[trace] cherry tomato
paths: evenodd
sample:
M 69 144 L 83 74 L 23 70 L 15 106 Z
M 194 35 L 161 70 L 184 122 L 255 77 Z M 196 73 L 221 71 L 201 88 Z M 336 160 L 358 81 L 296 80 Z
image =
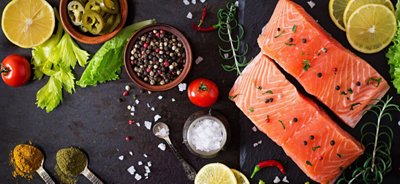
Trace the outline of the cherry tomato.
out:
M 209 107 L 215 103 L 218 97 L 219 93 L 218 87 L 217 86 L 213 81 L 203 78 L 198 78 L 191 82 L 188 88 L 188 95 L 189 99 L 193 104 L 198 106 L 201 107 Z
M 0 70 L 2 77 L 3 81 L 8 85 L 13 87 L 17 87 L 22 85 L 29 81 L 31 75 L 31 71 L 30 64 L 27 59 L 21 56 L 16 54 L 13 54 L 6 57 L 1 64 Z

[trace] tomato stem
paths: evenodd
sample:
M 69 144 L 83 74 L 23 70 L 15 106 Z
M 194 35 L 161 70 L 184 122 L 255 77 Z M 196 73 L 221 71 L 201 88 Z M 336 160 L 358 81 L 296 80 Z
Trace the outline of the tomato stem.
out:
M 208 91 L 208 87 L 202 82 L 201 81 L 199 88 L 199 90 L 204 91 Z
M 2 64 L 0 67 L 0 73 L 7 73 L 11 71 L 8 69 L 8 68 L 3 66 Z

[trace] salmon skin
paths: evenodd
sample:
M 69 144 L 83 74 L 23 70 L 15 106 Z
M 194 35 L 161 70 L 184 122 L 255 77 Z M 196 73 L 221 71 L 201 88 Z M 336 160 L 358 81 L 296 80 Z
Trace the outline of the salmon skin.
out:
M 378 99 L 382 98 L 389 89 L 389 85 L 379 73 L 365 61 L 345 48 L 328 34 L 317 23 L 303 8 L 290 0 L 279 0 L 279 1 L 270 20 L 263 29 L 261 34 L 258 39 L 258 43 L 263 53 L 273 59 L 286 71 L 297 79 L 307 92 L 315 96 L 328 107 L 349 126 L 354 128 L 362 117 L 364 113 L 368 108 L 370 104 L 376 103 Z
M 294 86 L 285 77 L 276 66 L 272 60 L 260 53 L 244 70 L 236 81 L 229 94 L 230 98 L 257 127 L 261 131 L 283 148 L 285 152 L 299 167 L 304 173 L 314 180 L 321 183 L 328 183 L 332 182 L 341 174 L 343 169 L 347 167 L 356 159 L 363 154 L 364 149 L 360 143 L 330 119 L 331 118 L 311 100 L 306 97 L 301 95 Z

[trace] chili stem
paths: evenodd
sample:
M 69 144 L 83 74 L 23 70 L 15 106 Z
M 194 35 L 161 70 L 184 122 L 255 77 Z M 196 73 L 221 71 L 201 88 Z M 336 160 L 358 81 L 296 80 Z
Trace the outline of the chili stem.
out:
M 233 57 L 235 61 L 236 68 L 238 72 L 239 76 L 241 74 L 240 67 L 239 69 L 239 64 L 237 60 L 237 56 L 235 50 L 235 48 L 233 44 L 233 40 L 231 34 L 231 27 L 229 23 L 230 22 L 230 18 L 228 15 L 227 18 L 226 23 L 228 35 L 232 51 Z M 234 5 L 232 5 L 231 4 L 229 12 L 230 11 L 231 12 L 232 10 Z

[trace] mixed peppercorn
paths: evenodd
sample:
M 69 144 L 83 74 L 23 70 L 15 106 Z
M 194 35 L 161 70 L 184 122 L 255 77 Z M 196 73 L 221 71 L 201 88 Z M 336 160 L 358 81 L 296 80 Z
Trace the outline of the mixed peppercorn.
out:
M 164 30 L 154 30 L 144 34 L 137 39 L 131 51 L 130 62 L 137 76 L 145 82 L 151 85 L 158 85 L 162 86 L 176 79 L 182 72 L 184 68 L 186 61 L 186 57 L 184 45 L 182 43 L 177 37 L 177 36 L 171 33 Z

